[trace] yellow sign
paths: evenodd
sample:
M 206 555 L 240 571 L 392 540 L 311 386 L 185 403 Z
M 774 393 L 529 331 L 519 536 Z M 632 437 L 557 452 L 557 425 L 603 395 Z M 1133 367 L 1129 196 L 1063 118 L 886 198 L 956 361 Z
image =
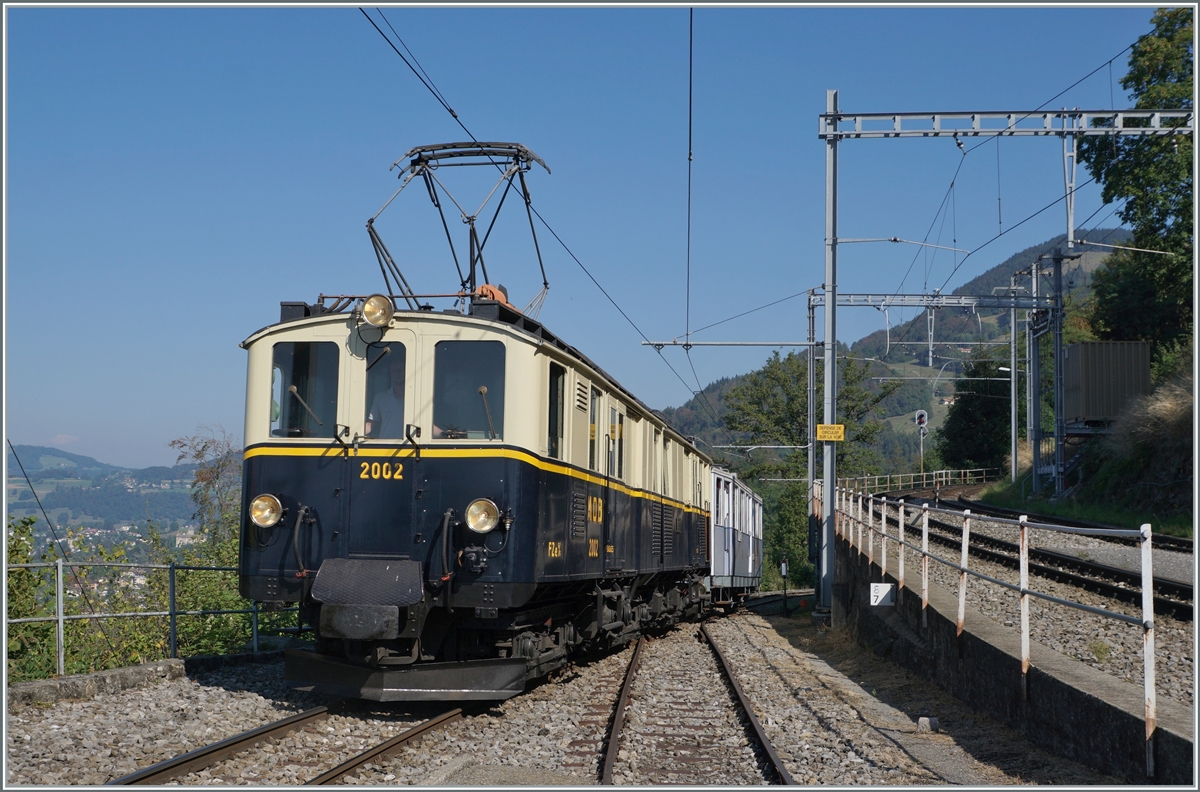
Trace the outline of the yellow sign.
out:
M 816 428 L 816 439 L 819 441 L 844 441 L 845 437 L 845 427 L 841 424 L 831 424 L 833 425 L 818 424 Z

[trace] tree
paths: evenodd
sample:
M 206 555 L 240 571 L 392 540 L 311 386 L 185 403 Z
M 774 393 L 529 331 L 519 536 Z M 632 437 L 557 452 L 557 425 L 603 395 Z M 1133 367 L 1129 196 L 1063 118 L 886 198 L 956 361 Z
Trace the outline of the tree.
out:
M 934 446 L 943 463 L 951 469 L 1002 468 L 1010 448 L 1010 386 L 995 360 L 982 355 L 966 362 L 963 369 L 964 384 L 957 391 L 944 424 L 934 435 Z
M 783 477 L 798 476 L 805 470 L 807 454 L 799 448 L 808 442 L 807 407 L 807 358 L 790 352 L 783 358 L 776 351 L 762 368 L 746 375 L 743 382 L 730 389 L 725 398 L 727 409 L 725 420 L 727 429 L 749 433 L 751 444 L 797 446 L 797 450 L 788 452 L 780 459 L 773 459 L 751 467 L 752 472 L 773 472 Z M 868 364 L 843 357 L 838 368 L 840 381 L 837 398 L 838 421 L 847 426 L 846 441 L 838 446 L 838 466 L 847 475 L 868 475 L 878 471 L 881 459 L 873 446 L 882 429 L 882 422 L 876 417 L 881 403 L 899 389 L 899 383 L 890 381 L 876 391 L 866 388 Z M 816 375 L 818 383 L 822 382 L 823 364 L 818 361 Z
M 194 475 L 191 497 L 196 509 L 192 517 L 199 522 L 201 539 L 217 546 L 232 542 L 236 554 L 236 539 L 239 528 L 242 490 L 242 450 L 222 428 L 204 427 L 201 433 L 171 441 L 168 445 L 179 452 L 177 464 L 186 462 L 198 465 Z
M 798 448 L 755 463 L 742 471 L 744 476 L 774 475 L 780 478 L 801 478 L 807 466 L 807 450 L 800 448 L 808 443 L 807 404 L 807 358 L 791 352 L 782 358 L 776 351 L 762 368 L 750 373 L 727 393 L 725 423 L 729 430 L 749 433 L 751 444 L 794 446 Z M 881 402 L 897 390 L 899 383 L 888 383 L 874 393 L 865 387 L 868 365 L 845 357 L 838 368 L 841 380 L 837 398 L 839 422 L 846 424 L 846 442 L 838 444 L 838 467 L 843 476 L 871 474 L 879 471 L 881 459 L 874 445 L 884 424 L 875 416 Z M 787 482 L 780 492 L 765 498 L 764 565 L 775 566 L 783 554 L 788 555 L 790 584 L 811 585 L 814 570 L 807 556 L 809 521 L 805 486 L 798 482 Z M 817 378 L 820 383 L 824 366 L 818 362 Z
M 1189 134 L 1160 137 L 1087 137 L 1080 142 L 1079 157 L 1101 185 L 1104 203 L 1125 200 L 1117 215 L 1134 230 L 1130 247 L 1172 253 L 1165 255 L 1126 250 L 1116 251 L 1095 277 L 1092 323 L 1103 339 L 1144 340 L 1154 343 L 1156 359 L 1172 353 L 1192 335 L 1193 319 L 1193 136 Z M 1192 109 L 1194 84 L 1193 15 L 1192 8 L 1162 8 L 1153 15 L 1154 31 L 1139 38 L 1132 48 L 1128 72 L 1120 81 L 1140 109 Z M 1140 121 L 1129 119 L 1126 127 Z

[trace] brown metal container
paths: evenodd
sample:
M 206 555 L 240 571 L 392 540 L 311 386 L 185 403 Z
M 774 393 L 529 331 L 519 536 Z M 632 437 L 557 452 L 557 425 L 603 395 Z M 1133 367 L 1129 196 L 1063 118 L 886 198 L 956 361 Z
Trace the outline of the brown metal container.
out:
M 1067 423 L 1107 422 L 1114 420 L 1131 398 L 1151 393 L 1150 357 L 1150 343 L 1140 341 L 1102 341 L 1072 344 L 1065 351 L 1064 379 L 1065 419 Z

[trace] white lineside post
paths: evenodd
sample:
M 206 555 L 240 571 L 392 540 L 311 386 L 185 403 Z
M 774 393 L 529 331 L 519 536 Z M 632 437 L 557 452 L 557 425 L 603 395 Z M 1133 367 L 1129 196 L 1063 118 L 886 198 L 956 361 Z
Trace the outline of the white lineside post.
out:
M 855 547 L 855 534 L 856 528 L 861 518 L 861 513 L 863 493 L 858 490 L 855 494 L 850 513 L 850 520 L 845 532 L 847 540 L 851 547 Z
M 868 557 L 868 578 L 870 575 L 870 569 L 874 561 L 874 517 L 873 504 L 874 499 L 872 495 L 872 503 L 868 511 L 867 539 Z
M 958 607 L 956 629 L 956 635 L 960 637 L 963 631 L 965 616 L 965 604 L 967 581 L 969 534 L 970 530 L 970 510 L 965 510 L 963 520 L 960 572 Z
M 841 490 L 841 497 L 839 501 L 838 511 L 836 517 L 836 525 L 842 525 L 846 516 L 845 512 L 848 508 L 849 498 L 849 490 L 843 486 Z
M 65 676 L 65 618 L 64 595 L 64 566 L 62 558 L 57 558 L 56 563 L 56 614 L 57 618 L 56 629 L 57 659 L 57 675 L 61 677 Z
M 864 530 L 865 524 L 862 518 L 860 510 L 860 516 L 858 522 L 858 537 L 857 548 L 860 555 L 862 555 L 865 546 L 864 541 Z M 868 518 L 872 507 L 873 495 L 868 492 L 866 499 L 865 505 L 866 506 Z
M 1156 728 L 1155 644 L 1153 602 L 1153 563 L 1151 543 L 1151 525 L 1147 523 L 1141 526 L 1142 611 L 1144 636 L 1145 733 L 1146 776 L 1152 779 L 1155 775 L 1153 739 Z
M 1019 519 L 1020 585 L 1020 623 L 1021 679 L 1021 691 L 1022 701 L 1028 701 L 1028 673 L 1030 662 L 1029 619 L 1028 532 L 1028 515 L 1021 515 Z
M 922 539 L 921 543 L 922 579 L 922 603 L 921 610 L 922 628 L 927 627 L 928 585 L 928 567 L 929 563 L 928 550 L 928 501 L 922 505 Z
M 834 536 L 836 538 L 842 535 L 845 530 L 845 523 L 844 519 L 845 515 L 842 515 L 843 519 L 835 523 L 835 531 Z M 852 494 L 847 494 L 842 497 L 847 501 L 847 505 L 852 499 Z
M 903 591 L 905 583 L 905 547 L 904 543 L 905 537 L 904 533 L 905 525 L 905 504 L 904 499 L 899 499 L 898 535 L 898 552 L 899 556 L 898 565 L 898 591 Z
M 853 546 L 857 548 L 860 557 L 863 553 L 863 492 L 858 492 L 858 511 L 853 520 L 857 523 L 858 531 L 858 543 Z
M 887 500 L 886 496 L 882 499 L 881 510 L 881 582 L 886 582 L 887 560 L 887 515 L 886 511 L 887 507 Z

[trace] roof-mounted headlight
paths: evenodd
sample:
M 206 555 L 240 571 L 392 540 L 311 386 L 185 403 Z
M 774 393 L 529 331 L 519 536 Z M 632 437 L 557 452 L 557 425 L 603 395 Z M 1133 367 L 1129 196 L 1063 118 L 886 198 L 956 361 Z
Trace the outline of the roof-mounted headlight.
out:
M 362 317 L 369 324 L 375 327 L 386 327 L 394 315 L 394 309 L 391 299 L 387 296 L 376 294 L 369 297 L 364 301 L 362 309 Z
M 270 494 L 265 494 L 255 497 L 249 506 L 249 515 L 252 522 L 257 526 L 263 528 L 271 528 L 280 521 L 283 512 L 282 505 L 278 498 Z
M 473 501 L 467 506 L 465 517 L 468 528 L 477 533 L 487 533 L 495 528 L 499 520 L 499 510 L 495 503 L 485 497 Z

